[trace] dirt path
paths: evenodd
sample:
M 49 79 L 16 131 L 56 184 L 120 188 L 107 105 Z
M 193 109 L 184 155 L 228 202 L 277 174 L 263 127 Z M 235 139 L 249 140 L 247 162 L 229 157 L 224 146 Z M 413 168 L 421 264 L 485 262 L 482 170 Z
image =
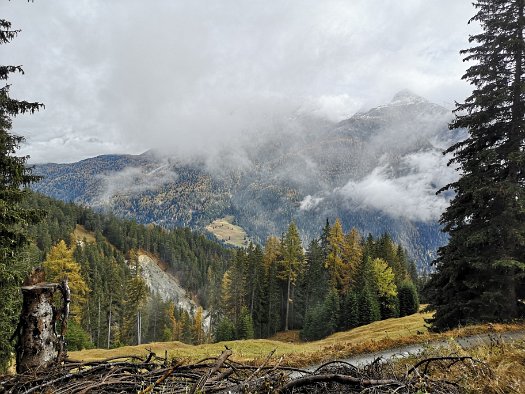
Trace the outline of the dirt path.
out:
M 407 357 L 412 355 L 416 355 L 422 352 L 427 346 L 440 347 L 449 347 L 450 343 L 445 340 L 441 340 L 424 344 L 420 344 L 385 350 L 377 352 L 358 355 L 340 360 L 356 366 L 361 366 L 369 364 L 378 358 L 388 360 Z M 458 344 L 465 349 L 473 348 L 479 345 L 488 344 L 494 340 L 501 340 L 507 342 L 525 339 L 525 331 L 508 332 L 489 334 L 482 334 L 464 337 L 455 338 L 454 342 Z M 315 365 L 305 369 L 309 371 L 314 371 L 321 365 Z

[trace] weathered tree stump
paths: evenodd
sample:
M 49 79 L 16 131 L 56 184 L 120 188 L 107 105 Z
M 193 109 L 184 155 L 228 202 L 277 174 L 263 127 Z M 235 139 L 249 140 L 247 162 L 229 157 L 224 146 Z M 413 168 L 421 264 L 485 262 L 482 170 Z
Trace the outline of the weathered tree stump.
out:
M 64 330 L 69 306 L 69 288 L 66 281 L 60 284 L 54 283 L 40 283 L 22 287 L 23 305 L 17 334 L 18 338 L 16 349 L 16 369 L 19 374 L 35 368 L 46 368 L 60 361 L 65 354 Z M 53 305 L 53 296 L 57 290 L 61 291 L 64 301 L 62 313 L 57 313 L 57 309 Z M 62 331 L 59 336 L 56 331 L 57 317 L 59 317 L 62 324 Z

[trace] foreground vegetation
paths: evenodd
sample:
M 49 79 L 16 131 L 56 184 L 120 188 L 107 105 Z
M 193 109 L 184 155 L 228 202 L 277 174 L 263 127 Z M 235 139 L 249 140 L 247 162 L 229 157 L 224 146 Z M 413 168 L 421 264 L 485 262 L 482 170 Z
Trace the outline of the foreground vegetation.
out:
M 433 358 L 441 358 L 450 356 L 461 357 L 472 357 L 467 363 L 454 363 L 445 359 L 438 368 L 432 364 L 427 371 L 430 378 L 437 381 L 442 380 L 452 382 L 464 392 L 471 393 L 525 393 L 525 340 L 505 342 L 494 335 L 491 339 L 490 344 L 477 346 L 469 349 L 464 349 L 452 340 L 448 348 L 436 347 L 428 347 L 416 357 L 408 357 L 394 363 L 394 369 L 398 374 L 402 374 L 422 360 Z
M 160 356 L 166 356 L 187 363 L 194 363 L 203 358 L 216 356 L 226 347 L 233 351 L 232 359 L 238 362 L 256 364 L 266 358 L 269 353 L 275 350 L 274 356 L 277 360 L 282 356 L 282 365 L 301 367 L 317 364 L 330 360 L 347 358 L 359 354 L 363 354 L 415 344 L 426 344 L 441 340 L 486 333 L 495 333 L 525 330 L 525 325 L 521 324 L 470 326 L 449 331 L 445 333 L 432 333 L 427 330 L 425 320 L 431 317 L 431 313 L 418 313 L 402 318 L 393 318 L 376 322 L 347 331 L 337 333 L 319 341 L 307 342 L 284 342 L 273 339 L 256 339 L 221 342 L 212 344 L 190 345 L 179 342 L 152 343 L 139 346 L 129 346 L 112 349 L 92 349 L 72 352 L 68 353 L 72 359 L 86 361 L 100 360 L 111 357 L 134 356 L 143 357 L 151 351 Z M 292 335 L 287 337 L 297 339 L 299 335 Z
M 287 367 L 283 365 L 283 357 L 276 356 L 273 350 L 265 358 L 249 364 L 232 360 L 235 352 L 230 349 L 223 350 L 194 362 L 176 358 L 160 357 L 149 351 L 141 356 L 118 356 L 99 361 L 83 362 L 70 360 L 43 371 L 33 371 L 23 374 L 0 377 L 0 388 L 10 392 L 54 392 L 58 393 L 85 392 L 95 393 L 148 392 L 203 392 L 309 393 L 313 392 L 336 393 L 344 392 L 353 393 L 371 392 L 388 394 L 429 393 L 439 394 L 523 392 L 525 380 L 525 342 L 513 340 L 505 343 L 500 336 L 493 332 L 487 344 L 479 345 L 466 351 L 451 339 L 447 346 L 428 346 L 416 356 L 399 359 L 379 359 L 363 364 L 353 364 L 343 360 L 332 360 L 313 368 Z

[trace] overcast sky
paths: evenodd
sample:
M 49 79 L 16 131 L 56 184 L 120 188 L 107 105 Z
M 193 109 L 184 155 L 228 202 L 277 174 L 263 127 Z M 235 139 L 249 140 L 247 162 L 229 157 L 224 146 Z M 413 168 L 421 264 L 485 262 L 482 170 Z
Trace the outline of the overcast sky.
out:
M 471 88 L 459 79 L 467 66 L 460 60 L 459 50 L 468 46 L 468 34 L 474 32 L 467 22 L 474 12 L 470 1 L 450 0 L 172 0 L 36 0 L 33 4 L 20 0 L 0 3 L 1 16 L 23 31 L 11 44 L 0 46 L 2 64 L 23 64 L 26 75 L 10 78 L 12 97 L 43 102 L 47 108 L 39 114 L 17 118 L 13 130 L 28 140 L 20 153 L 32 155 L 31 162 L 70 162 L 105 153 L 140 153 L 150 148 L 167 147 L 180 151 L 205 152 L 208 147 L 235 140 L 268 127 L 293 114 L 306 112 L 335 121 L 344 119 L 356 112 L 390 100 L 397 91 L 407 88 L 435 102 L 452 108 L 454 100 L 463 101 Z

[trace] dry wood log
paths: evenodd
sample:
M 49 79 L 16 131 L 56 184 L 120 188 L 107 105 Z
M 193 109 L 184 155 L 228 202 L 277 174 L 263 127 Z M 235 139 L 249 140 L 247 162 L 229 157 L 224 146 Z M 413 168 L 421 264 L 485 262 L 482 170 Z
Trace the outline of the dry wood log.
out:
M 293 380 L 289 382 L 280 388 L 279 393 L 285 393 L 290 392 L 292 389 L 317 383 L 336 383 L 355 386 L 362 388 L 377 386 L 403 386 L 403 384 L 395 380 L 387 379 L 378 380 L 370 379 L 362 379 L 347 375 L 331 374 L 324 374 L 320 375 L 315 375 L 307 376 Z
M 60 342 L 55 330 L 56 318 L 56 314 L 53 305 L 53 296 L 59 285 L 55 283 L 41 283 L 30 286 L 26 286 L 22 287 L 23 300 L 23 305 L 17 332 L 18 339 L 16 349 L 16 369 L 19 374 L 29 370 L 37 368 L 45 368 L 57 362 L 59 350 L 61 346 Z

